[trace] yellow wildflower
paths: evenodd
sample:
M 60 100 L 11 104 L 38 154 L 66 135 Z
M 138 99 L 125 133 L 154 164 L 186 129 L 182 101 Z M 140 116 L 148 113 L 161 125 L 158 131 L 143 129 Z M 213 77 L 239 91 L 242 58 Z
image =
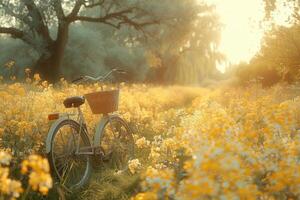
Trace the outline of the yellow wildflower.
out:
M 128 160 L 128 165 L 129 169 L 132 174 L 135 174 L 137 171 L 141 166 L 141 164 L 139 160 L 138 159 L 134 159 L 129 161 Z

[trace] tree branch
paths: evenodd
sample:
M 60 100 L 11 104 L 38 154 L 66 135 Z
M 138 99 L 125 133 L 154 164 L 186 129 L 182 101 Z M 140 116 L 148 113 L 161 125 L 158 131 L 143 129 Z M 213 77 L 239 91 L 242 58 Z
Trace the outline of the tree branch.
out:
M 122 25 L 126 24 L 133 27 L 137 30 L 142 30 L 143 27 L 150 25 L 159 24 L 159 21 L 155 20 L 142 22 L 136 22 L 132 20 L 126 16 L 114 17 L 110 17 L 104 16 L 106 17 L 95 18 L 83 16 L 77 16 L 75 20 L 76 21 L 90 22 L 99 23 L 103 23 L 111 26 L 115 28 L 120 29 Z M 118 19 L 121 21 L 117 23 L 114 23 L 108 21 L 113 19 Z
M 96 17 L 80 16 L 74 16 L 72 19 L 72 21 L 78 21 L 95 22 L 103 22 L 111 19 L 118 18 L 116 17 L 121 16 L 125 14 L 131 13 L 133 10 L 133 8 L 128 8 L 130 9 L 126 9 L 121 11 L 111 13 L 106 15 L 102 17 Z
M 16 38 L 23 39 L 24 35 L 24 32 L 18 29 L 11 27 L 0 27 L 0 34 L 8 34 L 12 36 L 14 38 Z
M 119 26 L 121 26 L 123 24 L 127 24 L 134 27 L 136 30 L 140 30 L 144 27 L 149 25 L 158 24 L 159 24 L 159 21 L 158 20 L 154 20 L 142 22 L 137 22 L 132 19 L 131 19 L 127 16 L 122 15 L 122 17 L 121 15 L 122 20 L 123 21 L 119 22 Z
M 77 16 L 81 8 L 81 7 L 85 2 L 85 0 L 77 0 L 71 12 L 67 17 L 67 18 L 69 22 L 75 21 L 73 19 Z
M 34 45 L 32 41 L 28 35 L 24 32 L 16 28 L 12 27 L 0 27 L 0 34 L 5 34 L 9 35 L 13 38 L 16 38 L 21 40 L 30 45 Z
M 72 12 L 68 17 L 68 19 L 69 23 L 77 21 L 96 23 L 103 23 L 111 26 L 115 28 L 120 29 L 122 25 L 126 24 L 133 27 L 138 30 L 142 30 L 142 26 L 143 27 L 150 25 L 157 24 L 160 22 L 157 20 L 151 20 L 142 22 L 138 22 L 137 19 L 137 15 L 130 17 L 128 16 L 131 14 L 136 10 L 141 10 L 140 8 L 134 7 L 127 8 L 122 10 L 109 13 L 107 10 L 105 15 L 99 17 L 95 17 L 83 16 L 78 15 L 79 10 L 82 5 L 78 1 L 74 8 Z M 87 5 L 83 3 L 83 6 L 90 8 L 98 6 L 100 6 L 106 1 L 104 0 L 99 0 L 98 2 L 88 5 Z M 111 5 L 110 4 L 109 10 L 111 9 Z
M 60 21 L 64 19 L 65 17 L 64 11 L 63 10 L 62 5 L 60 0 L 53 0 L 53 6 L 56 13 L 57 19 Z
M 45 25 L 43 17 L 41 13 L 36 5 L 33 0 L 24 0 L 24 3 L 26 7 L 28 10 L 28 14 L 30 15 L 37 25 L 35 29 L 37 33 L 42 35 L 42 36 L 48 40 L 51 40 L 48 27 Z
M 294 12 L 293 17 L 296 19 L 298 24 L 299 24 L 300 20 L 300 14 L 298 12 Z
M 77 16 L 73 18 L 72 21 L 78 21 L 93 22 L 103 22 L 107 20 L 109 18 L 105 16 L 106 17 L 98 17 L 98 18 L 83 16 Z

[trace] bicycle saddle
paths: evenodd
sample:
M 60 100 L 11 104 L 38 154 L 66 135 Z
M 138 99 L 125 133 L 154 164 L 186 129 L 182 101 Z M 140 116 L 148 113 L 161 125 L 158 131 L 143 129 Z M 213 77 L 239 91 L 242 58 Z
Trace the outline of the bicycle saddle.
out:
M 66 108 L 77 107 L 78 107 L 85 103 L 85 98 L 82 96 L 73 96 L 75 97 L 70 97 L 66 99 L 65 99 L 63 103 Z

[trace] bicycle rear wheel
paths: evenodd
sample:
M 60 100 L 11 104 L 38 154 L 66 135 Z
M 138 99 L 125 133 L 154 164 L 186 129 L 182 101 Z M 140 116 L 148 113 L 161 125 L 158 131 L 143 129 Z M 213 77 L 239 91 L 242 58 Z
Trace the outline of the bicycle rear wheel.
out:
M 100 142 L 100 147 L 102 151 L 103 155 L 102 157 L 103 163 L 105 167 L 115 171 L 121 171 L 123 172 L 128 171 L 128 161 L 134 158 L 134 142 L 131 129 L 128 125 L 124 120 L 117 116 L 111 116 L 110 119 L 105 125 L 102 131 L 102 134 Z
M 56 127 L 53 135 L 51 141 L 51 149 L 48 155 L 49 160 L 52 171 L 55 176 L 59 181 L 63 185 L 67 188 L 71 190 L 78 189 L 83 186 L 88 182 L 92 170 L 91 166 L 90 155 L 77 155 L 76 151 L 79 141 L 79 148 L 87 147 L 91 147 L 89 139 L 86 133 L 82 127 L 75 121 L 67 119 L 63 121 Z

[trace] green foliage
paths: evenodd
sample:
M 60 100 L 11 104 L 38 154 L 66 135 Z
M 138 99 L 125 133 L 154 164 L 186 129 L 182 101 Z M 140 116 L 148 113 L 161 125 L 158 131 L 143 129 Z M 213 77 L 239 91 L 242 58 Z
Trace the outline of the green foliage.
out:
M 180 1 L 164 2 L 169 5 L 173 4 L 176 17 L 160 27 L 152 27 L 151 34 L 153 37 L 148 43 L 150 53 L 160 60 L 156 66 L 156 77 L 159 81 L 184 84 L 189 83 L 198 83 L 204 78 L 212 76 L 216 70 L 216 62 L 224 58 L 218 51 L 217 48 L 220 37 L 220 27 L 219 20 L 213 6 L 208 6 L 202 1 L 189 0 L 184 2 Z
M 264 39 L 264 43 L 258 55 L 252 59 L 250 63 L 242 65 L 238 71 L 238 76 L 244 81 L 248 81 L 259 77 L 263 80 L 260 81 L 266 86 L 272 85 L 278 82 L 282 81 L 286 82 L 291 83 L 299 81 L 300 75 L 300 41 L 299 37 L 300 33 L 300 27 L 297 23 L 291 27 L 277 27 L 272 30 Z

